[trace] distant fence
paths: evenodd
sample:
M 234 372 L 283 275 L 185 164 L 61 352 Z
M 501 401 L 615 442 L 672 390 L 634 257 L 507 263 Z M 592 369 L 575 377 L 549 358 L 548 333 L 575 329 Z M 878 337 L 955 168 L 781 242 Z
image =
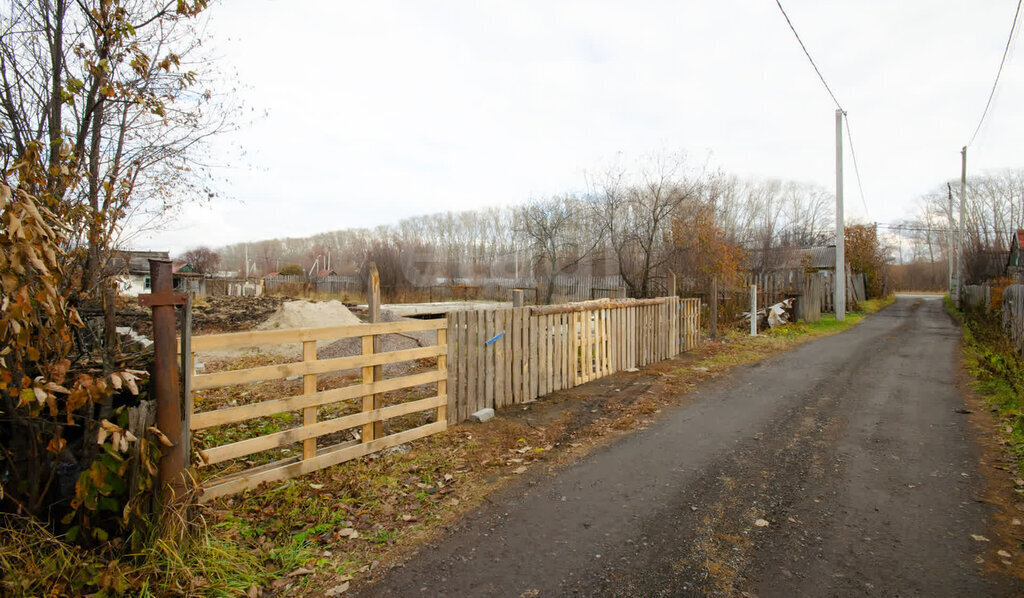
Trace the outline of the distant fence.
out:
M 790 297 L 797 297 L 797 317 L 809 322 L 817 321 L 822 313 L 834 313 L 834 291 L 835 279 L 832 271 L 823 270 L 807 273 L 801 269 L 787 269 L 748 275 L 744 281 L 745 286 L 752 284 L 758 284 L 758 305 L 769 305 Z M 855 307 L 859 302 L 866 300 L 866 279 L 863 273 L 847 273 L 846 296 L 847 308 Z M 813 301 L 817 301 L 817 308 L 810 305 Z
M 551 392 L 571 388 L 616 372 L 664 360 L 697 346 L 700 338 L 699 300 L 666 297 L 654 299 L 581 303 L 555 306 L 454 312 L 449 315 L 448 340 L 448 361 L 449 423 L 458 423 L 478 410 L 529 402 Z
M 317 277 L 309 277 L 302 275 L 279 275 L 267 277 L 263 279 L 264 288 L 266 293 L 292 293 L 299 294 L 312 293 L 341 295 L 347 293 L 358 293 L 361 289 L 360 283 L 356 277 L 336 275 Z

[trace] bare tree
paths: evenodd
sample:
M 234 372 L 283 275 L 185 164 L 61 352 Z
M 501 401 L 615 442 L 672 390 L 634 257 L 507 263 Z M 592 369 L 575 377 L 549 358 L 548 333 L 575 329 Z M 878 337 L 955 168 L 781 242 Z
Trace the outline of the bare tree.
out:
M 205 276 L 214 274 L 218 269 L 221 259 L 220 255 L 216 252 L 208 247 L 200 246 L 187 251 L 180 257 L 186 262 L 198 273 Z
M 588 210 L 579 199 L 569 196 L 563 196 L 544 201 L 533 201 L 519 210 L 520 232 L 528 242 L 533 258 L 535 271 L 545 279 L 543 302 L 550 303 L 554 293 L 557 276 L 576 266 L 591 255 L 600 246 L 602 239 L 601 234 L 581 235 Z
M 66 221 L 72 221 L 71 258 L 80 264 L 80 292 L 87 293 L 99 282 L 106 251 L 116 242 L 130 218 L 140 222 L 165 213 L 183 200 L 208 198 L 212 193 L 204 184 L 204 166 L 197 151 L 204 139 L 224 129 L 231 114 L 202 82 L 201 74 L 210 65 L 198 53 L 201 43 L 194 18 L 206 7 L 207 0 L 15 0 L 0 12 L 0 155 L 5 181 L 36 195 Z

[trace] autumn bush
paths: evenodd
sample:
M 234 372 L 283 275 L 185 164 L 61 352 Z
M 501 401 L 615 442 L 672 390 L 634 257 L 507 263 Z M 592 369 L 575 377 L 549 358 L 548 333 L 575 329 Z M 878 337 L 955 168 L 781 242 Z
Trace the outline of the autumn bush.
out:
M 0 184 L 0 400 L 0 499 L 4 512 L 26 517 L 66 534 L 68 540 L 86 544 L 102 543 L 149 527 L 148 497 L 151 493 L 159 450 L 152 438 L 139 437 L 128 430 L 128 402 L 136 402 L 145 392 L 145 371 L 125 370 L 103 374 L 102 361 L 81 353 L 74 333 L 84 325 L 61 284 L 72 274 L 66 271 L 62 244 L 66 236 L 56 216 L 27 193 Z

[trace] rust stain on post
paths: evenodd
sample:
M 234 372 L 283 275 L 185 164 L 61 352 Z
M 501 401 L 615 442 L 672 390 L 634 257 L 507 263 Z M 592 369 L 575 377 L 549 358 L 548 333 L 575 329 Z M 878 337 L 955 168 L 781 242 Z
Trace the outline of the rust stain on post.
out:
M 175 306 L 177 299 L 173 293 L 173 282 L 170 260 L 149 259 L 153 294 L 148 298 L 153 311 L 154 367 L 151 385 L 157 408 L 156 424 L 158 429 L 175 444 L 171 447 L 163 447 L 163 454 L 160 461 L 159 474 L 162 501 L 166 504 L 183 495 L 185 487 L 184 477 L 185 463 L 184 446 L 182 442 L 182 418 L 180 384 L 177 357 L 177 344 L 175 330 Z

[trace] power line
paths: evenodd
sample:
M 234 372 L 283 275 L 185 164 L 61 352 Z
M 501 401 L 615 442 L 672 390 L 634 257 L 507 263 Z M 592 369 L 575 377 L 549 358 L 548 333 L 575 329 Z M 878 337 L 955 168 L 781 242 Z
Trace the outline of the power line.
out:
M 846 110 L 841 105 L 825 79 L 823 75 L 804 44 L 791 20 L 782 5 L 780 0 L 776 0 L 777 5 L 807 58 L 815 71 L 826 90 L 833 100 L 837 108 L 842 111 L 848 138 L 861 200 L 865 211 L 865 215 L 870 219 L 870 214 L 867 206 L 865 197 L 857 159 L 853 144 L 851 131 Z
M 825 88 L 832 98 L 838 109 L 843 110 L 835 95 L 832 91 L 799 35 L 782 5 L 780 0 L 776 0 L 777 5 L 784 17 L 786 21 L 797 40 Z
M 846 127 L 847 134 L 856 177 L 860 196 L 865 211 L 865 215 L 870 219 L 870 213 L 867 206 L 864 193 L 855 150 L 852 138 L 852 134 L 847 115 L 844 110 L 844 120 Z
M 1018 0 L 1018 2 L 1013 21 L 999 67 L 983 112 L 978 124 L 967 145 L 968 146 L 972 145 L 982 126 L 992 102 L 1011 44 L 1015 30 L 1023 0 Z

